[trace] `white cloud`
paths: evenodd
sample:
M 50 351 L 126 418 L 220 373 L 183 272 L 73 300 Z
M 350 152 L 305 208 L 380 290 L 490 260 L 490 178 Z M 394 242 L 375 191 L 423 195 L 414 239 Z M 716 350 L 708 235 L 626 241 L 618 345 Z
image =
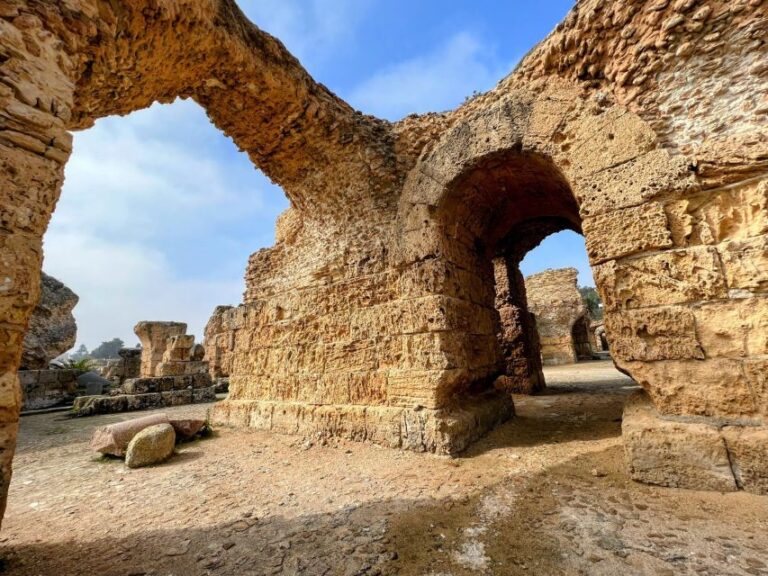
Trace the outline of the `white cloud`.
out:
M 157 105 L 124 118 L 110 118 L 97 122 L 96 126 L 75 136 L 73 156 L 67 166 L 63 192 L 45 239 L 45 271 L 63 281 L 81 297 L 74 312 L 78 323 L 78 342 L 90 347 L 117 336 L 128 342 L 136 342 L 131 328 L 140 320 L 172 320 L 188 322 L 190 331 L 201 339 L 203 327 L 216 304 L 239 304 L 244 288 L 243 275 L 249 253 L 273 242 L 275 216 L 287 206 L 286 198 L 211 124 L 196 103 L 179 101 L 170 106 Z
M 99 343 L 117 336 L 130 345 L 138 342 L 131 328 L 140 320 L 170 320 L 187 322 L 190 332 L 202 339 L 204 326 L 215 306 L 222 303 L 236 303 L 240 301 L 243 282 L 236 280 L 203 280 L 178 277 L 161 251 L 136 243 L 129 242 L 109 243 L 86 232 L 67 231 L 62 233 L 54 232 L 53 238 L 46 238 L 46 257 L 45 268 L 48 273 L 66 282 L 81 298 L 74 311 L 78 327 L 78 342 L 87 344 L 91 349 Z
M 482 91 L 490 89 L 513 68 L 513 63 L 499 61 L 492 47 L 469 32 L 459 32 L 428 54 L 418 56 L 383 69 L 358 86 L 349 97 L 350 103 L 364 112 L 394 120 L 412 113 L 422 113 L 432 111 L 442 111 L 456 107 L 475 90 Z
M 126 118 L 111 118 L 101 121 L 93 129 L 75 135 L 74 153 L 67 166 L 63 201 L 56 215 L 58 225 L 84 227 L 112 237 L 162 237 L 173 232 L 173 224 L 156 216 L 171 215 L 176 219 L 192 220 L 199 226 L 217 225 L 234 217 L 241 218 L 244 211 L 253 215 L 264 207 L 264 195 L 258 188 L 245 189 L 257 183 L 256 171 L 245 157 L 238 165 L 224 166 L 206 140 L 222 138 L 197 105 L 189 101 L 180 101 L 171 106 L 156 105 Z M 214 210 L 235 201 L 239 203 L 237 211 Z M 253 182 L 242 182 L 253 175 Z

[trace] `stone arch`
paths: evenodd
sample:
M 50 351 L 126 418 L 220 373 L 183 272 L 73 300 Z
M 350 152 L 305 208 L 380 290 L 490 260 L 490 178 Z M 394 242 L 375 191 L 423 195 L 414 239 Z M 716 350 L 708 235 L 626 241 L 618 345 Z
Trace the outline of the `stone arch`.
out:
M 590 339 L 589 316 L 586 314 L 581 316 L 576 320 L 571 328 L 572 339 L 576 361 L 592 360 L 593 351 L 591 345 Z
M 3 120 L 0 129 L 0 251 L 6 281 L 0 297 L 0 446 L 0 517 L 10 476 L 20 402 L 16 371 L 29 315 L 39 296 L 39 276 L 42 265 L 42 238 L 61 191 L 65 165 L 72 151 L 71 131 L 85 129 L 105 115 L 123 115 L 158 102 L 169 102 L 178 97 L 193 99 L 205 109 L 212 122 L 248 154 L 252 161 L 283 189 L 304 221 L 322 220 L 321 232 L 360 221 L 346 208 L 352 203 L 364 211 L 393 202 L 388 189 L 398 178 L 389 123 L 358 113 L 310 76 L 280 42 L 247 21 L 233 0 L 139 0 L 133 3 L 93 0 L 59 3 L 31 0 L 4 6 L 0 19 L 3 40 L 0 55 L 0 106 Z
M 464 308 L 463 315 L 479 318 L 491 317 L 484 324 L 494 330 L 489 292 L 489 262 L 495 258 L 506 262 L 506 285 L 522 285 L 518 266 L 525 254 L 550 234 L 567 229 L 583 233 L 581 203 L 569 176 L 575 171 L 568 153 L 570 145 L 567 123 L 578 126 L 587 105 L 578 98 L 571 102 L 520 92 L 501 100 L 492 107 L 460 122 L 423 156 L 407 180 L 399 209 L 399 218 L 402 265 L 416 268 L 441 266 L 445 268 L 444 274 L 462 278 L 462 284 L 486 286 L 486 290 L 463 293 L 454 287 L 450 296 Z M 527 370 L 522 382 L 504 381 L 510 389 L 534 391 L 540 387 L 540 365 L 536 366 L 539 350 L 527 341 L 521 347 L 527 357 Z M 444 392 L 449 396 L 472 382 L 491 379 L 500 373 L 498 360 L 476 368 L 477 361 L 469 358 L 467 372 Z M 520 310 L 526 310 L 524 287 L 512 299 Z M 477 342 L 477 334 L 465 333 L 466 339 Z M 507 377 L 521 370 L 506 368 Z M 466 348 L 468 341 L 454 346 Z M 526 316 L 517 312 L 515 319 Z M 498 349 L 490 354 L 498 356 Z M 532 379 L 536 384 L 525 384 Z
M 670 155 L 646 121 L 598 93 L 586 98 L 561 86 L 558 94 L 513 92 L 493 105 L 462 117 L 421 159 L 407 180 L 399 209 L 400 244 L 399 265 L 406 269 L 440 269 L 441 276 L 454 279 L 428 289 L 450 295 L 456 317 L 481 318 L 490 297 L 480 289 L 464 297 L 462 288 L 484 284 L 476 256 L 487 249 L 487 239 L 477 237 L 482 216 L 446 218 L 446 203 L 456 194 L 456 183 L 470 182 L 464 190 L 476 210 L 488 212 L 473 186 L 475 170 L 497 169 L 499 159 L 518 158 L 515 168 L 525 183 L 528 167 L 549 163 L 551 174 L 562 174 L 562 182 L 567 182 L 578 207 L 578 223 L 570 213 L 557 216 L 581 226 L 598 290 L 605 304 L 606 328 L 614 361 L 640 383 L 659 417 L 695 416 L 710 419 L 704 442 L 721 443 L 716 422 L 738 422 L 740 417 L 759 425 L 768 406 L 763 378 L 754 373 L 762 363 L 760 346 L 724 351 L 713 337 L 719 323 L 713 315 L 719 309 L 752 318 L 744 327 L 752 339 L 762 329 L 764 315 L 758 268 L 748 273 L 733 252 L 762 243 L 756 239 L 734 244 L 735 238 L 748 231 L 737 226 L 713 237 L 700 235 L 690 225 L 700 220 L 689 199 L 728 203 L 725 197 L 739 192 L 720 190 L 707 200 L 693 162 L 681 155 Z M 468 371 L 452 391 L 471 388 L 470 382 L 488 379 L 497 365 L 489 358 L 481 365 L 475 360 L 477 339 L 457 322 L 450 343 L 458 359 L 455 372 Z M 631 435 L 630 456 L 657 449 L 645 437 Z M 553 183 L 544 196 L 554 195 L 554 206 L 565 207 Z M 632 469 L 638 478 L 655 480 L 654 471 Z M 765 185 L 756 180 L 737 187 L 756 191 Z M 733 326 L 725 329 L 729 343 L 738 340 Z M 488 213 L 489 223 L 502 222 L 505 217 Z M 490 243 L 501 236 L 490 224 Z M 737 297 L 742 288 L 750 292 L 746 300 Z M 684 468 L 691 464 L 678 462 L 664 466 Z M 514 189 L 508 185 L 496 188 L 497 194 Z M 720 475 L 719 455 L 712 467 Z
M 249 156 L 255 166 L 284 189 L 294 208 L 316 217 L 341 217 L 340 205 L 350 202 L 365 203 L 382 184 L 394 180 L 395 167 L 388 141 L 389 123 L 361 114 L 313 79 L 280 41 L 257 28 L 242 13 L 234 0 L 171 0 L 130 2 L 116 7 L 94 0 L 82 3 L 81 13 L 73 15 L 62 10 L 61 23 L 65 28 L 79 23 L 86 33 L 67 34 L 68 30 L 57 30 L 72 47 L 72 64 L 62 71 L 72 86 L 72 96 L 58 105 L 64 112 L 64 128 L 71 130 L 86 128 L 99 118 L 111 115 L 123 115 L 158 102 L 170 102 L 179 97 L 194 99 L 205 110 L 212 122 Z M 88 14 L 87 6 L 98 6 L 99 14 Z
M 595 328 L 594 333 L 594 337 L 597 348 L 597 350 L 603 352 L 608 352 L 610 349 L 610 345 L 606 333 L 605 326 L 602 324 Z
M 489 286 L 488 259 L 505 252 L 518 258 L 552 232 L 568 228 L 584 234 L 601 296 L 613 304 L 606 313 L 613 318 L 618 310 L 607 274 L 619 258 L 634 258 L 673 246 L 663 205 L 652 200 L 695 185 L 685 160 L 673 157 L 657 147 L 654 134 L 642 119 L 622 108 L 605 102 L 585 99 L 570 91 L 571 100 L 564 99 L 568 89 L 561 86 L 557 98 L 551 93 L 514 93 L 488 108 L 458 122 L 434 147 L 424 154 L 406 182 L 399 209 L 399 265 L 408 268 L 440 267 L 442 274 L 463 280 L 437 287 L 465 309 L 455 314 L 480 318 L 491 316 L 489 291 L 481 288 L 462 294 L 464 287 Z M 498 373 L 498 363 L 486 358 L 482 364 L 472 357 L 466 359 L 466 373 L 451 381 L 447 394 Z M 477 345 L 477 335 L 457 330 L 456 351 L 468 348 L 470 339 Z M 647 380 L 642 382 L 650 389 L 656 383 Z
M 231 399 L 217 407 L 218 420 L 291 433 L 327 433 L 409 449 L 454 452 L 513 412 L 509 396 L 492 385 L 500 367 L 489 259 L 495 248 L 536 242 L 531 228 L 578 226 L 583 233 L 603 301 L 613 357 L 643 385 L 654 405 L 628 412 L 624 430 L 635 477 L 681 485 L 766 489 L 767 346 L 766 181 L 763 92 L 768 76 L 759 34 L 766 15 L 760 2 L 713 0 L 693 11 L 693 3 L 585 1 L 494 90 L 450 113 L 405 119 L 395 125 L 361 115 L 310 78 L 279 42 L 247 23 L 231 0 L 73 0 L 66 2 L 16 0 L 1 10 L 0 93 L 0 258 L 4 267 L 0 300 L 0 485 L 7 487 L 18 419 L 19 393 L 16 374 L 26 322 L 37 297 L 42 235 L 57 199 L 71 145 L 70 129 L 82 129 L 99 116 L 118 114 L 179 96 L 197 99 L 213 119 L 290 197 L 294 206 L 281 220 L 276 248 L 256 252 L 249 262 L 247 295 L 237 315 Z M 559 199 L 513 224 L 514 204 L 499 208 L 482 190 L 489 172 L 527 198 L 518 176 L 537 184 L 544 200 Z M 481 216 L 458 208 L 465 194 L 479 202 Z M 704 450 L 653 451 L 664 445 L 705 446 Z M 713 454 L 720 480 L 698 464 Z M 682 111 L 680 101 L 695 101 L 696 107 Z M 694 416 L 702 427 L 682 428 Z

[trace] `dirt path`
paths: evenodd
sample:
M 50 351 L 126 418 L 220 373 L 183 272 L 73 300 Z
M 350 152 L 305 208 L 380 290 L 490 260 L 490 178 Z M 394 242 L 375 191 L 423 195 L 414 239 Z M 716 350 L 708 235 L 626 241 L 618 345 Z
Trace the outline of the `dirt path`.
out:
M 244 431 L 222 430 L 216 438 L 183 447 L 174 460 L 154 468 L 128 470 L 121 462 L 102 462 L 86 449 L 92 428 L 133 415 L 66 420 L 55 414 L 24 418 L 6 517 L 0 534 L 6 573 L 13 576 L 140 575 L 166 576 L 296 574 L 385 574 L 442 576 L 535 574 L 636 575 L 768 575 L 768 499 L 746 494 L 722 494 L 653 488 L 632 483 L 625 474 L 619 434 L 622 403 L 633 384 L 605 362 L 546 370 L 550 391 L 539 397 L 516 397 L 518 417 L 475 445 L 465 456 L 454 460 L 351 443 L 315 447 L 296 438 Z M 177 414 L 204 414 L 205 405 L 169 410 Z

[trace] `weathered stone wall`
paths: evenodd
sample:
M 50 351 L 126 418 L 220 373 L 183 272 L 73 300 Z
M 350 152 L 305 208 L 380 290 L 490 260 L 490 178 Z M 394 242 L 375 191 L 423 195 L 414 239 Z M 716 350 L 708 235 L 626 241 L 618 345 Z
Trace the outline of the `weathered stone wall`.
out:
M 72 311 L 80 298 L 61 282 L 45 273 L 41 273 L 40 282 L 40 299 L 33 311 L 29 323 L 29 327 L 24 337 L 21 370 L 46 370 L 50 361 L 73 347 L 76 341 L 77 327 Z
M 82 373 L 76 370 L 52 369 L 44 370 L 23 370 L 19 372 L 19 378 L 22 394 L 22 409 L 27 411 L 43 409 L 73 403 L 78 394 L 78 376 Z
M 589 343 L 585 332 L 584 319 L 589 314 L 578 290 L 578 271 L 574 268 L 547 270 L 527 277 L 525 283 L 529 310 L 535 315 L 541 346 L 542 361 L 546 365 L 554 365 L 574 363 L 585 355 L 584 348 L 589 348 Z M 580 321 L 582 338 L 577 338 L 575 329 Z
M 229 377 L 234 371 L 235 347 L 238 331 L 243 327 L 245 307 L 218 306 L 214 311 L 205 328 L 204 344 L 205 352 L 204 356 L 209 365 L 212 378 Z
M 768 141 L 765 131 L 768 80 L 765 3 L 759 0 L 580 1 L 564 22 L 492 91 L 450 113 L 412 117 L 393 125 L 358 113 L 313 80 L 279 42 L 249 24 L 230 0 L 71 0 L 65 3 L 7 0 L 0 4 L 0 221 L 4 289 L 0 294 L 0 485 L 8 486 L 20 403 L 17 373 L 23 336 L 38 295 L 42 237 L 59 194 L 73 130 L 87 128 L 96 119 L 183 97 L 193 97 L 262 170 L 284 189 L 293 207 L 280 218 L 275 246 L 252 255 L 246 275 L 246 289 L 231 362 L 231 396 L 216 408 L 219 421 L 293 433 L 324 433 L 418 450 L 455 451 L 513 412 L 509 395 L 493 385 L 504 369 L 492 261 L 501 256 L 515 259 L 550 232 L 568 228 L 584 233 L 616 362 L 642 384 L 659 414 L 700 417 L 758 430 L 768 414 L 766 367 Z M 765 450 L 760 434 L 744 434 L 742 452 Z

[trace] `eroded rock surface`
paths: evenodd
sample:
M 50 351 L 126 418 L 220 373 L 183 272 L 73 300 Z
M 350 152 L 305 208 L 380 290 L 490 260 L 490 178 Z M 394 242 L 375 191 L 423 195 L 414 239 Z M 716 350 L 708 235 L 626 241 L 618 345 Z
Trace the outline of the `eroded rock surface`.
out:
M 133 437 L 128 445 L 125 456 L 125 464 L 130 468 L 137 468 L 160 463 L 170 458 L 174 451 L 176 437 L 174 429 L 169 423 L 161 423 L 144 428 Z
M 41 272 L 40 287 L 40 298 L 32 313 L 28 329 L 24 337 L 22 357 L 20 368 L 24 370 L 46 370 L 50 361 L 69 350 L 75 345 L 77 330 L 76 322 L 72 311 L 80 299 L 75 293 L 54 277 Z

